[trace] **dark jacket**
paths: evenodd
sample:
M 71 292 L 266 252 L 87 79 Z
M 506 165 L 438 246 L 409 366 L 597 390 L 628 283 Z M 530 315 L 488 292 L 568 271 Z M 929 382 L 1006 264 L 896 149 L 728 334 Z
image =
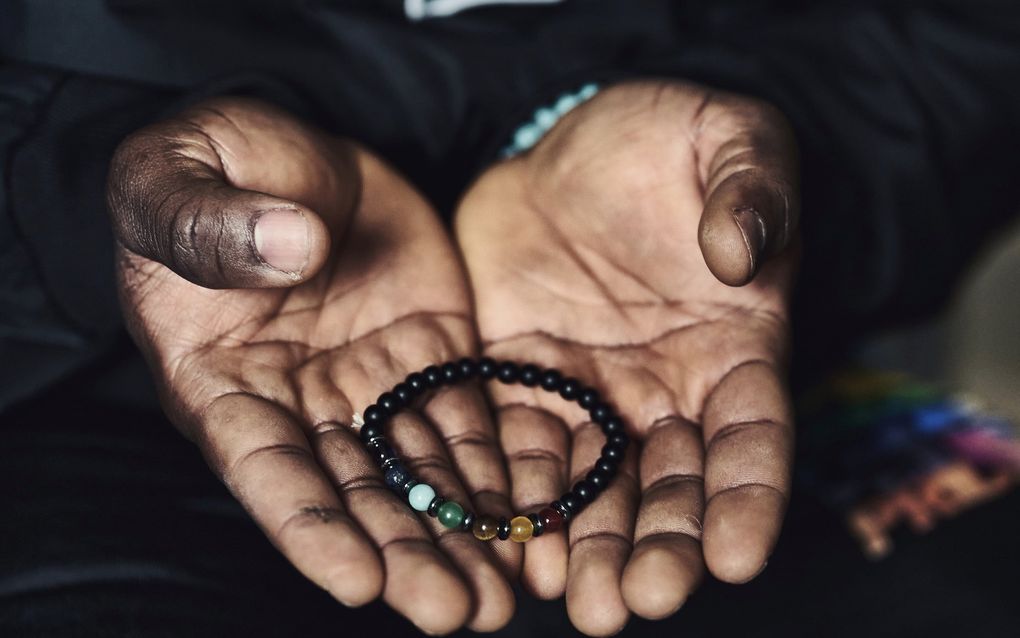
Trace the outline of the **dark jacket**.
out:
M 0 0 L 0 409 L 124 346 L 113 284 L 112 240 L 104 210 L 105 173 L 110 154 L 123 135 L 204 95 L 234 93 L 261 96 L 374 148 L 398 166 L 446 214 L 472 177 L 491 162 L 511 131 L 538 105 L 585 82 L 648 76 L 679 77 L 763 97 L 778 105 L 795 124 L 803 157 L 805 259 L 795 322 L 802 353 L 819 354 L 870 327 L 935 309 L 978 246 L 1020 207 L 1020 8 L 1016 1 L 902 2 L 567 1 L 536 5 L 493 4 L 435 18 L 421 15 L 442 5 L 435 0 L 229 0 Z

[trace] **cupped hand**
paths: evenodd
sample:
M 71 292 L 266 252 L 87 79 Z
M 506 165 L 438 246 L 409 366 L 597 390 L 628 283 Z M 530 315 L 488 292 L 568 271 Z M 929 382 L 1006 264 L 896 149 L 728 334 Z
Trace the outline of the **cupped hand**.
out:
M 569 534 L 547 534 L 526 544 L 522 580 L 540 598 L 566 595 L 568 614 L 580 631 L 606 636 L 620 629 L 631 612 L 647 618 L 661 618 L 676 611 L 702 578 L 705 564 L 720 579 L 735 583 L 749 580 L 763 569 L 778 536 L 789 493 L 793 435 L 784 371 L 788 345 L 788 303 L 795 257 L 790 246 L 797 215 L 796 151 L 790 130 L 778 111 L 760 102 L 681 83 L 652 81 L 613 86 L 571 112 L 529 153 L 493 166 L 468 190 L 457 211 L 456 230 L 476 299 L 478 325 L 488 355 L 543 363 L 598 387 L 626 419 L 634 441 L 614 482 L 570 524 Z M 501 442 L 508 460 L 515 510 L 528 511 L 546 505 L 591 470 L 605 439 L 584 411 L 540 390 L 493 384 Z
M 471 354 L 477 343 L 467 286 L 458 258 L 429 205 L 402 178 L 368 151 L 325 134 L 264 103 L 220 98 L 135 133 L 120 146 L 111 168 L 108 200 L 119 243 L 119 284 L 128 327 L 155 372 L 164 405 L 173 422 L 200 447 L 211 466 L 273 542 L 302 573 L 346 605 L 361 605 L 379 596 L 428 633 L 445 633 L 465 624 L 480 631 L 498 628 L 510 618 L 515 602 L 506 576 L 520 563 L 520 549 L 499 543 L 498 555 L 466 534 L 450 533 L 416 513 L 388 489 L 350 426 L 353 415 L 411 372 L 430 364 Z M 478 388 L 463 384 L 432 396 L 420 410 L 403 412 L 390 424 L 393 443 L 413 471 L 448 497 L 481 511 L 509 514 L 508 482 L 488 413 Z

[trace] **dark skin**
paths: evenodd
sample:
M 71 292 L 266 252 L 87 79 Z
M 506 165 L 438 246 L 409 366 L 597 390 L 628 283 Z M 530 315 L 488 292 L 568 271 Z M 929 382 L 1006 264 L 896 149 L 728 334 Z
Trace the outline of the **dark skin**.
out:
M 720 579 L 743 583 L 761 570 L 776 539 L 788 493 L 792 430 L 782 371 L 788 345 L 786 310 L 793 258 L 786 246 L 796 222 L 796 153 L 785 121 L 768 105 L 679 83 L 650 82 L 613 87 L 571 113 L 530 153 L 489 168 L 464 196 L 456 215 L 457 249 L 426 202 L 398 175 L 367 150 L 317 131 L 262 103 L 228 99 L 207 104 L 135 134 L 121 147 L 111 168 L 110 205 L 120 244 L 120 282 L 127 323 L 155 372 L 167 411 L 292 564 L 346 605 L 359 605 L 379 596 L 425 631 L 442 634 L 463 626 L 482 631 L 503 627 L 514 611 L 510 581 L 519 577 L 533 594 L 547 599 L 565 594 L 573 624 L 590 635 L 608 635 L 622 627 L 630 613 L 656 619 L 674 613 L 701 579 L 705 564 Z M 551 365 L 607 390 L 636 438 L 617 481 L 562 534 L 543 536 L 524 545 L 479 542 L 468 535 L 444 532 L 428 517 L 417 515 L 385 488 L 349 425 L 354 412 L 408 373 L 431 363 L 481 352 Z M 603 442 L 578 409 L 523 388 L 491 385 L 489 399 L 500 424 L 494 427 L 482 388 L 462 383 L 398 418 L 395 446 L 417 473 L 449 497 L 496 516 L 545 505 L 589 468 Z M 294 212 L 304 251 L 274 251 L 259 222 L 266 210 Z

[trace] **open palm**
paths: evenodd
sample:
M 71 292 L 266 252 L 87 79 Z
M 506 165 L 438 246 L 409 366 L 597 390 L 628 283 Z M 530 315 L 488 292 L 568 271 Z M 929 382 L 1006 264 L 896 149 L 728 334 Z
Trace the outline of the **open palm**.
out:
M 613 484 L 572 523 L 568 535 L 545 535 L 525 547 L 523 581 L 537 596 L 554 597 L 566 592 L 568 611 L 576 627 L 603 636 L 619 630 L 631 611 L 653 619 L 675 612 L 700 580 L 706 563 L 715 576 L 734 583 L 750 579 L 763 568 L 779 531 L 788 495 L 792 449 L 791 417 L 783 378 L 788 339 L 787 303 L 794 261 L 786 247 L 795 219 L 795 155 L 783 119 L 766 105 L 680 83 L 648 82 L 614 86 L 567 115 L 531 152 L 490 168 L 466 194 L 457 212 L 456 229 L 476 298 L 478 325 L 489 355 L 537 361 L 599 387 L 625 418 L 636 441 Z M 542 392 L 516 386 L 492 387 L 517 510 L 526 511 L 550 502 L 592 468 L 604 438 L 584 412 Z
M 353 414 L 408 374 L 429 364 L 471 354 L 477 343 L 466 282 L 448 237 L 424 200 L 402 179 L 370 153 L 310 129 L 269 106 L 245 101 L 219 100 L 132 137 L 117 156 L 111 180 L 111 207 L 122 238 L 119 273 L 123 303 L 131 331 L 150 359 L 170 418 L 201 448 L 209 462 L 274 543 L 307 576 L 346 604 L 361 604 L 379 596 L 429 633 L 452 631 L 464 623 L 481 630 L 501 627 L 513 612 L 513 597 L 504 573 L 519 560 L 519 550 L 501 543 L 501 557 L 466 534 L 455 534 L 418 515 L 388 489 L 350 426 Z M 449 497 L 486 512 L 509 513 L 508 484 L 479 388 L 464 385 L 433 396 L 419 412 L 406 411 L 394 419 L 391 439 L 412 470 Z M 265 263 L 244 261 L 246 243 L 230 246 L 233 217 L 268 210 L 303 216 L 312 237 L 309 264 L 298 274 L 262 273 Z M 151 247 L 131 228 L 147 225 L 146 215 L 165 216 L 176 245 Z M 270 286 L 245 289 L 212 289 L 194 284 L 144 253 L 154 254 L 186 276 L 206 284 Z M 153 157 L 159 158 L 156 172 L 145 173 Z M 193 250 L 174 252 L 191 241 Z M 251 229 L 241 222 L 241 237 Z

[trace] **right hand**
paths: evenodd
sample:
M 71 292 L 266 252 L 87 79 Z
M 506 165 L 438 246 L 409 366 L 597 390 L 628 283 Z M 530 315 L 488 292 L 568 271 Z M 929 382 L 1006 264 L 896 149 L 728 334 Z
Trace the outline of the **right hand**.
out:
M 131 135 L 118 149 L 111 167 L 108 198 L 118 245 L 118 282 L 128 328 L 148 359 L 170 419 L 199 446 L 211 466 L 273 542 L 302 573 L 346 605 L 357 606 L 380 596 L 427 633 L 446 633 L 465 625 L 481 632 L 502 627 L 513 613 L 514 599 L 506 574 L 516 573 L 522 554 L 512 543 L 492 544 L 498 555 L 466 533 L 448 533 L 427 517 L 419 516 L 382 483 L 381 476 L 350 426 L 353 414 L 410 373 L 432 363 L 475 354 L 477 343 L 468 290 L 458 258 L 429 205 L 396 173 L 368 151 L 315 130 L 267 104 L 241 99 L 216 99 Z M 415 474 L 447 496 L 477 511 L 509 516 L 509 483 L 485 403 L 478 387 L 463 384 L 436 393 L 420 411 L 404 411 L 390 423 L 392 442 Z

